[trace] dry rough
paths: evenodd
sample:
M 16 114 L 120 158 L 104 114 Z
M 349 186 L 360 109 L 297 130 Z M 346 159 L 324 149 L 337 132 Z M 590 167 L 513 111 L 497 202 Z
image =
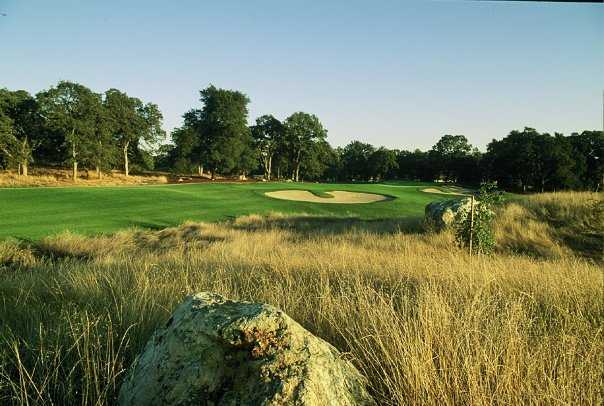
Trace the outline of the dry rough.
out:
M 269 305 L 230 301 L 218 295 L 204 292 L 189 296 L 175 311 L 165 327 L 155 333 L 129 371 L 121 388 L 119 398 L 119 405 L 371 405 L 376 404 L 366 391 L 364 377 L 329 344 L 311 334 L 281 311 Z

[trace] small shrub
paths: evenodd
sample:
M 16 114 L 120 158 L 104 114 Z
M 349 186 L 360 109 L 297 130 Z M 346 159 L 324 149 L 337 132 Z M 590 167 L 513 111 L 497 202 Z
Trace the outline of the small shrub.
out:
M 494 217 L 494 208 L 501 200 L 501 193 L 497 191 L 495 183 L 483 183 L 480 188 L 474 206 L 474 213 L 472 217 L 471 207 L 460 211 L 457 215 L 454 224 L 456 242 L 459 246 L 471 248 L 471 253 L 482 253 L 487 254 L 493 251 L 495 244 L 495 238 L 492 224 Z

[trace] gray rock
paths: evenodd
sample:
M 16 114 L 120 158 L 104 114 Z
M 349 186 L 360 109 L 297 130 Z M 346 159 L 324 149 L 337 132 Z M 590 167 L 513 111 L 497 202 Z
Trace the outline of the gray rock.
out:
M 123 405 L 367 405 L 376 405 L 367 392 L 365 379 L 350 362 L 344 360 L 335 348 L 307 331 L 283 312 L 269 305 L 230 301 L 211 293 L 199 293 L 188 297 L 175 311 L 165 327 L 156 331 L 128 372 L 120 391 L 118 404 Z
M 440 230 L 452 225 L 457 215 L 461 213 L 467 213 L 471 208 L 471 198 L 463 198 L 461 199 L 454 199 L 432 202 L 425 206 L 425 218 L 428 223 Z

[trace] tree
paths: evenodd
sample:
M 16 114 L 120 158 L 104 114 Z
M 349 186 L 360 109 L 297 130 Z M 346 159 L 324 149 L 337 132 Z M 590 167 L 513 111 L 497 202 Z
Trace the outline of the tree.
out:
M 27 92 L 22 90 L 16 91 L 10 91 L 6 89 L 0 89 L 0 114 L 4 115 L 5 127 L 4 132 L 0 141 L 0 147 L 7 160 L 18 167 L 18 173 L 28 177 L 29 164 L 33 161 L 33 151 L 38 142 L 34 138 L 37 134 L 39 130 L 41 120 L 39 115 L 37 101 Z M 11 131 L 7 130 L 9 120 Z
M 139 148 L 141 142 L 152 144 L 158 141 L 164 134 L 161 126 L 163 117 L 156 104 L 149 103 L 145 104 L 140 100 L 130 96 L 116 89 L 109 89 L 105 94 L 104 104 L 110 124 L 111 132 L 116 143 L 120 147 L 122 152 L 125 176 L 129 176 L 129 155 L 135 152 L 136 148 Z
M 19 139 L 16 134 L 14 123 L 12 119 L 0 111 L 0 150 L 4 155 L 4 159 L 5 163 L 11 166 L 16 165 L 18 166 L 18 174 L 28 176 L 28 164 L 31 159 L 31 148 L 30 148 L 26 138 Z
M 203 169 L 198 158 L 195 164 L 192 158 L 196 156 L 196 148 L 197 150 L 199 140 L 194 128 L 193 128 L 185 123 L 182 127 L 176 128 L 171 132 L 171 137 L 174 147 L 167 153 L 169 162 L 169 166 L 179 173 L 190 173 L 195 165 L 196 166 L 200 177 L 203 173 Z
M 14 134 L 13 120 L 9 117 L 0 109 L 0 150 L 3 154 L 3 159 L 5 164 L 14 164 L 15 161 L 18 161 L 18 157 L 16 156 L 18 143 Z
M 112 136 L 111 125 L 107 108 L 103 104 L 99 108 L 95 117 L 94 134 L 94 139 L 90 149 L 92 153 L 89 157 L 88 162 L 90 166 L 95 168 L 97 178 L 101 179 L 104 171 L 111 169 L 118 160 L 119 152 L 116 147 L 115 141 Z
M 78 171 L 78 162 L 90 156 L 93 150 L 96 120 L 101 106 L 101 97 L 83 85 L 74 82 L 60 81 L 58 85 L 40 93 L 37 96 L 40 106 L 41 114 L 50 126 L 61 134 L 68 151 L 68 162 L 72 164 L 73 174 L 73 180 L 77 181 Z
M 244 146 L 241 152 L 236 168 L 244 180 L 248 174 L 253 171 L 258 167 L 258 158 L 259 154 L 254 144 L 250 134 L 248 133 L 244 142 Z
M 285 120 L 286 144 L 291 159 L 292 169 L 292 179 L 298 182 L 300 178 L 300 169 L 303 163 L 308 160 L 313 158 L 313 154 L 318 150 L 314 145 L 325 140 L 327 133 L 317 117 L 314 115 L 302 112 L 295 112 Z
M 559 134 L 552 135 L 545 133 L 541 134 L 532 128 L 526 128 L 522 131 L 513 131 L 506 137 L 499 141 L 493 140 L 488 146 L 488 151 L 484 158 L 486 165 L 488 177 L 497 181 L 499 186 L 507 189 L 536 190 L 540 191 L 583 187 L 581 181 L 581 173 L 585 167 L 587 158 L 578 151 L 573 149 L 573 139 Z
M 465 159 L 469 154 L 472 148 L 467 139 L 464 135 L 444 135 L 432 148 L 430 152 L 430 156 L 433 165 L 438 172 L 439 177 L 447 181 L 458 182 L 460 177 L 461 168 Z
M 321 140 L 312 144 L 310 152 L 306 156 L 301 165 L 301 170 L 305 178 L 312 180 L 322 179 L 330 165 L 330 163 L 334 161 L 335 157 L 334 151 L 326 140 Z
M 203 108 L 197 111 L 191 124 L 195 129 L 199 141 L 198 151 L 202 161 L 210 168 L 210 172 L 213 180 L 218 171 L 227 173 L 240 168 L 240 160 L 249 145 L 249 129 L 247 125 L 247 119 L 249 99 L 242 92 L 217 88 L 212 85 L 200 92 Z
M 436 169 L 431 165 L 429 154 L 418 149 L 412 152 L 408 151 L 402 151 L 397 155 L 398 171 L 398 177 L 401 179 L 428 181 L 433 181 L 436 176 Z
M 375 152 L 375 148 L 370 144 L 357 141 L 352 141 L 343 148 L 341 157 L 342 163 L 342 176 L 348 180 L 367 180 L 371 178 L 370 159 L 371 155 Z
M 604 131 L 584 131 L 581 133 L 574 133 L 568 138 L 572 148 L 572 154 L 577 161 L 581 156 L 582 160 L 577 167 L 576 173 L 581 183 L 581 188 L 589 189 L 597 191 L 601 190 L 604 183 Z
M 534 185 L 534 174 L 536 171 L 536 163 L 537 155 L 536 146 L 534 140 L 540 134 L 534 129 L 526 127 L 523 131 L 513 131 L 506 137 L 500 140 L 494 140 L 488 144 L 485 159 L 488 166 L 488 175 L 490 179 L 497 181 L 499 187 L 510 189 L 519 189 L 525 191 Z
M 264 115 L 256 119 L 256 124 L 251 127 L 251 133 L 254 145 L 258 151 L 264 172 L 264 178 L 270 181 L 272 174 L 272 161 L 279 144 L 284 141 L 284 126 L 280 121 L 271 115 Z
M 553 137 L 547 133 L 535 135 L 532 141 L 534 144 L 535 158 L 533 163 L 534 169 L 533 175 L 534 179 L 534 187 L 538 187 L 540 191 L 570 188 L 576 186 L 577 180 L 574 172 L 575 166 L 575 161 L 572 156 L 572 148 L 570 142 L 561 134 L 557 134 Z
M 397 155 L 396 151 L 390 150 L 384 147 L 380 147 L 369 156 L 369 171 L 373 179 L 378 180 L 384 179 L 393 173 L 394 170 L 398 169 Z
M 439 154 L 441 156 L 456 156 L 469 154 L 472 149 L 472 147 L 468 142 L 467 138 L 463 135 L 445 135 L 433 146 L 432 150 Z
M 335 149 L 330 147 L 330 153 L 326 162 L 327 167 L 325 169 L 323 175 L 326 180 L 333 182 L 339 181 L 342 177 L 343 171 L 342 159 L 343 149 L 342 147 L 336 147 Z

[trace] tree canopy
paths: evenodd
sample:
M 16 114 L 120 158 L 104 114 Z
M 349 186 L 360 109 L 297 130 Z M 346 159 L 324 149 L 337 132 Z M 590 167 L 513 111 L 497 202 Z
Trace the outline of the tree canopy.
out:
M 316 115 L 304 112 L 295 112 L 282 121 L 270 114 L 259 115 L 250 126 L 248 119 L 249 98 L 243 92 L 210 86 L 200 91 L 200 105 L 184 113 L 182 125 L 172 130 L 170 143 L 163 144 L 162 114 L 158 106 L 129 95 L 117 88 L 98 93 L 79 83 L 62 81 L 32 97 L 27 91 L 0 89 L 0 166 L 27 176 L 30 165 L 71 165 L 74 181 L 78 175 L 78 168 L 95 169 L 99 177 L 106 171 L 121 167 L 127 176 L 131 171 L 156 167 L 181 174 L 205 175 L 207 169 L 212 177 L 253 175 L 268 180 L 318 180 L 368 182 L 395 179 L 454 182 L 471 185 L 493 180 L 502 188 L 515 191 L 544 191 L 566 189 L 601 190 L 604 180 L 604 133 L 592 129 L 569 135 L 541 133 L 530 127 L 512 131 L 503 138 L 491 140 L 485 154 L 474 148 L 463 134 L 444 134 L 428 151 L 391 149 L 357 141 L 333 149 L 327 140 L 327 131 Z
M 60 133 L 66 147 L 67 155 L 65 160 L 73 166 L 73 180 L 77 179 L 78 164 L 81 160 L 89 158 L 93 151 L 96 118 L 101 108 L 101 96 L 80 84 L 61 80 L 58 85 L 38 94 L 41 113 L 50 127 Z

